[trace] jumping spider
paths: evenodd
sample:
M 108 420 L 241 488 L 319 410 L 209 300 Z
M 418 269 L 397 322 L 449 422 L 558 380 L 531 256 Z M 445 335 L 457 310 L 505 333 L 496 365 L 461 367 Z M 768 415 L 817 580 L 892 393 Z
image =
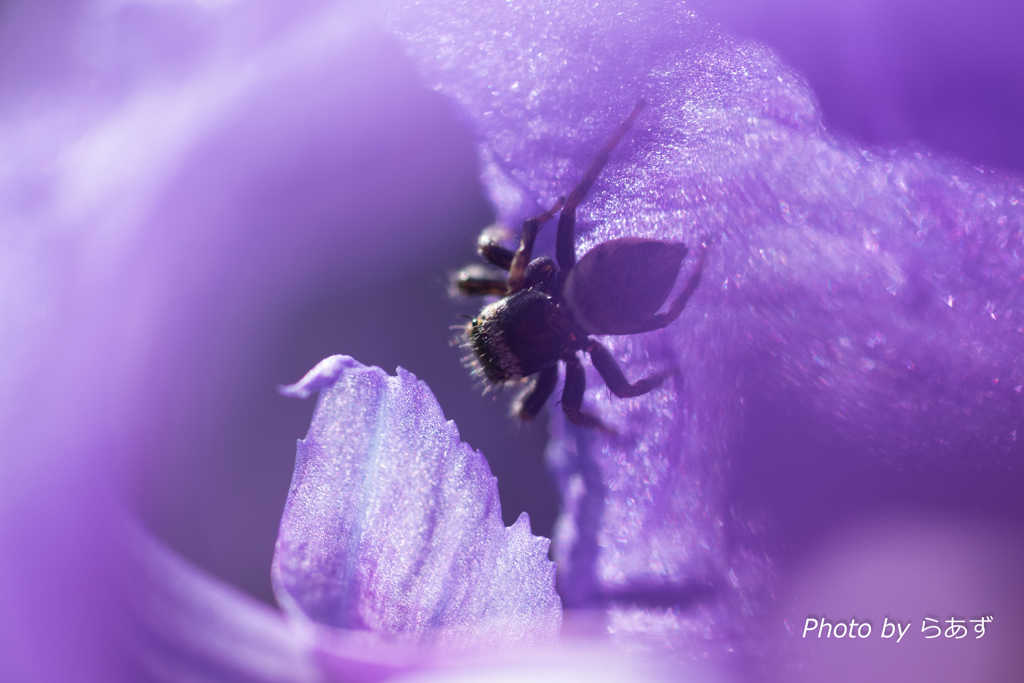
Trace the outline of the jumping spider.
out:
M 608 350 L 588 335 L 632 335 L 664 328 L 676 319 L 699 284 L 703 267 L 703 250 L 687 284 L 665 312 L 658 312 L 671 292 L 688 249 L 682 244 L 630 237 L 611 240 L 597 245 L 576 262 L 574 247 L 576 210 L 608 161 L 610 155 L 646 104 L 642 99 L 598 153 L 577 186 L 549 210 L 524 222 L 520 245 L 515 252 L 501 245 L 493 229 L 484 230 L 478 242 L 479 253 L 487 263 L 509 272 L 507 276 L 481 266 L 466 267 L 454 280 L 458 292 L 464 295 L 497 295 L 504 298 L 484 307 L 463 329 L 464 346 L 472 350 L 467 360 L 494 385 L 535 375 L 513 404 L 513 412 L 526 421 L 536 415 L 557 386 L 559 360 L 567 366 L 561 405 L 566 416 L 573 424 L 603 428 L 601 421 L 582 411 L 586 375 L 577 353 L 585 350 L 612 393 L 622 398 L 644 395 L 661 384 L 667 373 L 658 373 L 630 384 Z M 530 260 L 537 232 L 560 211 L 556 240 L 556 263 L 545 256 Z

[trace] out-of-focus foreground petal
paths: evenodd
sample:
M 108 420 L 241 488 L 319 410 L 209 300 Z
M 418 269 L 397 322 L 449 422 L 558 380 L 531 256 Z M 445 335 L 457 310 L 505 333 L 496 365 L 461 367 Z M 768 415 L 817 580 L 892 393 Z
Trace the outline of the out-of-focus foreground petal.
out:
M 126 517 L 119 530 L 127 561 L 116 570 L 130 589 L 128 606 L 136 627 L 131 637 L 136 650 L 137 676 L 163 683 L 186 681 L 217 683 L 233 681 L 248 683 L 314 683 L 322 677 L 309 644 L 289 626 L 282 614 L 190 564 Z
M 400 367 L 395 378 L 378 369 L 360 366 L 347 357 L 336 356 L 323 361 L 290 391 L 300 393 L 308 387 L 320 386 L 320 397 L 309 433 L 299 445 L 294 476 L 283 518 L 273 568 L 275 591 L 286 612 L 298 619 L 341 629 L 371 631 L 382 640 L 412 645 L 434 645 L 446 652 L 551 643 L 561 627 L 561 603 L 554 590 L 554 566 L 546 557 L 549 540 L 532 536 L 526 513 L 509 529 L 502 524 L 496 484 L 483 455 L 461 442 L 456 426 L 445 418 L 427 386 Z
M 718 681 L 696 668 L 665 670 L 657 662 L 630 659 L 606 648 L 570 646 L 500 649 L 456 653 L 418 648 L 385 634 L 328 628 L 310 629 L 302 616 L 297 623 L 191 564 L 149 534 L 122 511 L 117 511 L 117 540 L 127 552 L 115 572 L 129 587 L 127 607 L 136 626 L 130 637 L 136 651 L 136 665 L 128 679 L 170 683 L 185 681 L 217 683 L 313 683 L 393 680 L 405 683 L 436 681 L 605 681 L 609 682 Z M 362 368 L 374 377 L 384 373 L 374 368 Z M 527 550 L 538 545 L 536 540 L 527 543 Z M 520 628 L 524 623 L 505 623 Z M 349 370 L 361 371 L 350 363 Z
M 464 220 L 457 197 L 475 193 L 471 158 L 439 97 L 421 90 L 396 45 L 373 25 L 360 3 L 139 1 L 13 2 L 0 8 L 0 37 L 5 57 L 0 82 L 17 70 L 21 83 L 0 106 L 0 352 L 0 680 L 42 682 L 131 680 L 135 621 L 123 608 L 128 587 L 118 569 L 126 552 L 107 528 L 109 499 L 126 497 L 164 539 L 208 570 L 272 601 L 269 568 L 296 439 L 309 418 L 273 392 L 273 385 L 328 354 L 322 350 L 303 360 L 293 321 L 305 312 L 311 294 L 395 282 L 392 272 L 452 247 L 443 230 Z M 462 182 L 452 180 L 449 169 L 462 167 Z
M 637 646 L 675 648 L 685 656 L 758 650 L 760 609 L 776 582 L 772 556 L 765 556 L 756 500 L 738 498 L 730 471 L 755 404 L 796 412 L 798 424 L 826 425 L 836 442 L 855 445 L 873 462 L 916 471 L 906 487 L 949 486 L 949 473 L 969 479 L 981 471 L 992 481 L 1021 449 L 1024 311 L 1024 191 L 1019 180 L 917 150 L 884 152 L 861 149 L 823 129 L 811 91 L 767 47 L 732 40 L 673 2 L 562 2 L 396 3 L 391 22 L 417 60 L 427 82 L 457 98 L 479 135 L 493 200 L 508 225 L 569 191 L 606 138 L 641 96 L 649 103 L 578 211 L 577 256 L 605 240 L 634 235 L 709 247 L 703 283 L 679 320 L 661 333 L 604 339 L 631 381 L 665 368 L 676 372 L 661 388 L 637 399 L 615 399 L 590 367 L 585 406 L 618 431 L 618 438 L 553 422 L 556 437 L 549 452 L 565 502 L 554 545 L 565 606 L 607 607 L 603 630 Z M 799 492 L 817 485 L 798 469 L 753 485 L 759 497 L 777 480 Z M 839 465 L 827 448 L 818 458 L 826 472 Z

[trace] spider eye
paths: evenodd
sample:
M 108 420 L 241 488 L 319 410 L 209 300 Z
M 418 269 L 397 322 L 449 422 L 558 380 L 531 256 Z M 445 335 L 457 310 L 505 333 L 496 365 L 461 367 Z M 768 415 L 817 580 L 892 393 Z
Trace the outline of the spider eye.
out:
M 475 318 L 471 320 L 471 324 L 474 328 L 475 327 L 478 325 L 478 320 L 479 319 Z

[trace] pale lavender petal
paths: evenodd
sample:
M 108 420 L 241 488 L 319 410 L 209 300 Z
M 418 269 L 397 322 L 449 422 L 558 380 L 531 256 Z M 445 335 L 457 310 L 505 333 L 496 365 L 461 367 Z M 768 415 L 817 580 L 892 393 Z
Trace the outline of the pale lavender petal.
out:
M 1024 193 L 1019 180 L 915 150 L 888 152 L 865 150 L 829 134 L 803 81 L 765 47 L 733 40 L 674 3 L 564 2 L 398 4 L 391 22 L 420 64 L 427 82 L 457 98 L 480 137 L 485 179 L 507 225 L 568 192 L 603 141 L 641 96 L 649 103 L 580 210 L 577 255 L 612 237 L 639 236 L 710 246 L 703 283 L 680 320 L 661 333 L 604 339 L 631 380 L 665 368 L 675 372 L 660 390 L 626 401 L 611 396 L 591 367 L 585 406 L 618 431 L 619 437 L 566 427 L 556 418 L 549 456 L 565 499 L 554 547 L 567 606 L 608 606 L 606 630 L 639 644 L 670 645 L 693 656 L 751 646 L 747 635 L 761 628 L 755 616 L 774 583 L 772 563 L 759 548 L 758 522 L 729 503 L 726 476 L 753 399 L 786 405 L 883 461 L 965 473 L 980 466 L 997 471 L 999 459 L 1014 451 L 1022 421 L 1024 270 Z
M 323 388 L 309 433 L 299 444 L 294 477 L 282 521 L 273 568 L 274 585 L 280 604 L 294 617 L 342 629 L 367 631 L 411 644 L 433 644 L 459 650 L 549 642 L 557 636 L 561 622 L 561 604 L 554 590 L 554 567 L 546 557 L 548 540 L 532 536 L 526 513 L 510 528 L 502 526 L 496 483 L 483 456 L 461 442 L 455 424 L 446 420 L 429 389 L 403 368 L 393 378 L 377 368 L 353 367 L 347 357 L 334 357 L 317 367 L 345 368 L 332 386 Z
M 220 2 L 125 0 L 11 0 L 0 8 L 0 149 L 0 475 L 0 681 L 10 682 L 147 680 L 120 668 L 136 643 L 120 602 L 130 588 L 119 572 L 125 552 L 107 532 L 104 506 L 119 493 L 192 560 L 245 590 L 272 602 L 268 566 L 292 467 L 292 445 L 310 417 L 273 394 L 273 385 L 328 353 L 314 350 L 305 361 L 296 320 L 309 302 L 309 293 L 394 282 L 391 270 L 448 252 L 444 226 L 456 225 L 448 187 L 472 198 L 446 171 L 463 156 L 450 135 L 423 135 L 411 122 L 435 132 L 448 115 L 432 93 L 419 93 L 392 41 L 372 26 L 362 5 L 329 0 Z M 217 660 L 217 629 L 239 626 L 224 604 L 198 597 L 195 606 L 211 608 L 184 626 L 157 609 L 164 596 L 155 593 L 135 603 L 156 628 L 167 628 L 169 650 L 177 637 L 209 636 L 202 656 Z M 198 657 L 192 674 L 175 679 L 217 678 L 223 667 L 204 672 Z M 256 649 L 273 652 L 271 634 Z

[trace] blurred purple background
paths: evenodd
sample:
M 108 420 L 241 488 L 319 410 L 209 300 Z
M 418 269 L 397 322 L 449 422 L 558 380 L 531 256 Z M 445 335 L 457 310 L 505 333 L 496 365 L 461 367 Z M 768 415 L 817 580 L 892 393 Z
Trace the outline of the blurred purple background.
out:
M 474 236 L 492 217 L 479 186 L 472 136 L 453 122 L 452 105 L 423 87 L 392 39 L 370 30 L 274 72 L 266 49 L 327 3 L 237 3 L 211 9 L 187 2 L 86 4 L 12 0 L 0 6 L 0 112 L 9 136 L 43 127 L 42 138 L 7 172 L 6 215 L 44 225 L 51 181 L 43 164 L 134 99 L 150 95 L 166 106 L 203 94 L 188 87 L 220 68 L 230 76 L 209 82 L 218 95 L 250 67 L 264 74 L 217 103 L 210 117 L 183 132 L 177 153 L 114 264 L 92 277 L 61 281 L 63 269 L 92 273 L 75 237 L 64 243 L 45 229 L 54 254 L 50 314 L 31 328 L 36 349 L 19 358 L 30 364 L 13 388 L 20 404 L 9 412 L 6 460 L 48 451 L 52 460 L 19 468 L 7 481 L 3 528 L 9 554 L 82 569 L 66 592 L 52 593 L 52 612 L 0 631 L 9 642 L 30 643 L 73 604 L 83 624 L 97 609 L 77 597 L 105 571 L 103 561 L 89 559 L 94 507 L 106 498 L 111 479 L 154 531 L 193 562 L 270 603 L 269 564 L 293 465 L 295 440 L 304 435 L 314 404 L 279 398 L 274 385 L 294 381 L 328 354 L 343 353 L 390 371 L 400 364 L 426 381 L 467 442 L 485 453 L 498 480 L 506 524 L 528 510 L 536 533 L 549 535 L 558 506 L 542 465 L 546 421 L 522 427 L 506 417 L 506 398 L 481 397 L 450 344 L 450 326 L 474 304 L 447 299 L 447 274 L 474 258 Z M 697 10 L 741 36 L 764 41 L 807 78 L 831 127 L 869 146 L 919 144 L 978 163 L 1024 173 L 1024 42 L 1018 38 L 1024 7 L 1014 2 L 983 2 L 725 0 L 698 3 Z M 900 519 L 907 537 L 925 538 L 946 519 L 967 530 L 937 539 L 914 557 L 1008 548 L 993 564 L 1009 567 L 1024 521 L 1022 453 L 993 466 L 981 452 L 975 477 L 888 469 L 814 424 L 780 397 L 762 396 L 751 406 L 747 432 L 732 464 L 735 503 L 768 511 L 767 543 L 787 570 L 812 572 L 819 544 L 873 514 Z M 149 164 L 159 151 L 158 130 L 114 162 Z M 32 658 L 0 651 L 16 675 Z M 0 571 L 22 582 L 35 571 L 27 564 Z M 42 529 L 53 529 L 54 544 L 35 550 Z M 41 606 L 26 595 L 20 605 L 26 615 Z M 98 656 L 83 645 L 80 662 Z M 54 586 L 67 575 L 54 568 Z M 86 218 L 71 227 L 95 227 Z
M 732 34 L 765 42 L 779 52 L 785 61 L 805 76 L 819 100 L 825 120 L 832 129 L 870 145 L 894 146 L 916 141 L 975 163 L 1021 171 L 1024 167 L 1024 131 L 1019 124 L 1024 107 L 1024 42 L 1020 41 L 1019 28 L 1024 22 L 1024 5 L 1004 0 L 934 0 L 839 0 L 825 3 L 812 0 L 698 0 L 695 6 L 704 16 L 720 21 Z

